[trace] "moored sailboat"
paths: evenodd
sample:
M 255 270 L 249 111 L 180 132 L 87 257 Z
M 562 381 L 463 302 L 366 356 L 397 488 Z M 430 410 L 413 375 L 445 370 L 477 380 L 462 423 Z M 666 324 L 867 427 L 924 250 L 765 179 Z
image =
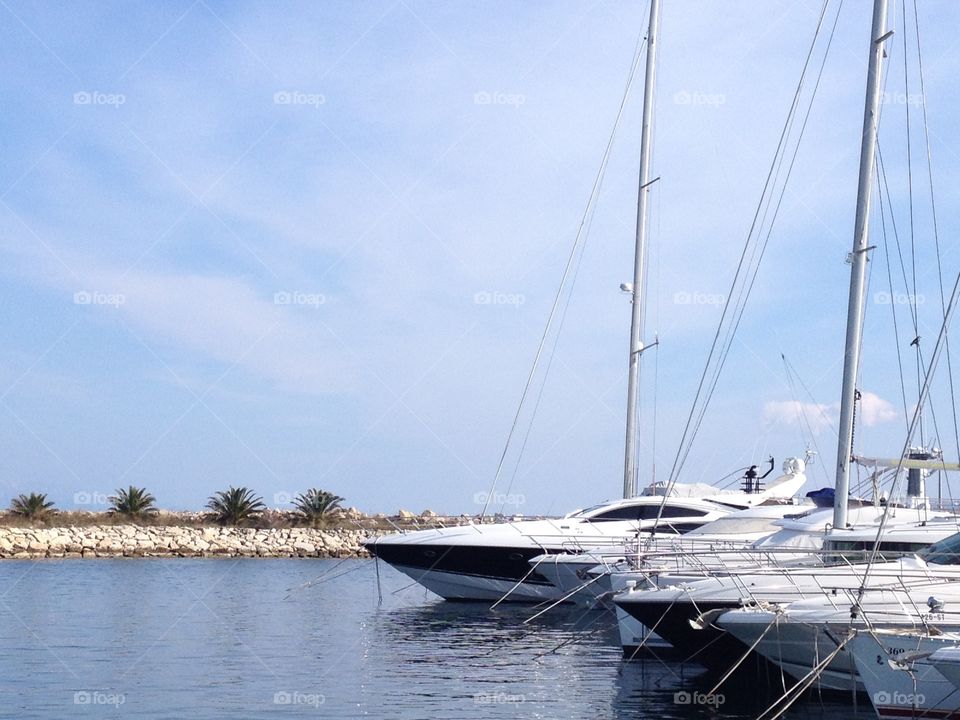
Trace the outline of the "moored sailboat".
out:
M 535 556 L 579 552 L 598 547 L 618 547 L 643 531 L 679 535 L 732 512 L 773 499 L 791 498 L 805 482 L 802 469 L 789 473 L 767 487 L 725 491 L 709 485 L 653 484 L 637 495 L 638 407 L 641 356 L 645 348 L 642 338 L 645 307 L 649 194 L 656 180 L 650 177 L 654 112 L 654 94 L 661 0 L 651 0 L 647 32 L 633 280 L 621 286 L 631 297 L 626 426 L 624 454 L 623 499 L 572 513 L 559 519 L 471 525 L 390 535 L 366 542 L 367 550 L 440 596 L 450 600 L 505 600 L 526 602 L 557 598 L 560 590 L 528 563 Z

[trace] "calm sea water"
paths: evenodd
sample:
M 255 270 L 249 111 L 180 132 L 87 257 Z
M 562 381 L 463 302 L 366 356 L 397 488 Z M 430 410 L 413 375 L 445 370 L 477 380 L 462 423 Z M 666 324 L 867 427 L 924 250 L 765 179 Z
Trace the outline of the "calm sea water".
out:
M 764 678 L 752 678 L 725 689 L 722 707 L 675 704 L 675 692 L 707 692 L 712 681 L 696 668 L 656 659 L 622 663 L 611 616 L 559 609 L 527 625 L 522 624 L 532 613 L 529 607 L 503 606 L 492 612 L 484 606 L 444 603 L 381 564 L 382 604 L 379 600 L 374 561 L 364 560 L 117 559 L 0 562 L 0 716 L 20 718 L 238 718 L 349 717 L 458 719 L 487 718 L 659 718 L 756 717 L 774 697 L 763 690 Z M 792 708 L 788 718 L 873 718 L 871 708 L 861 705 L 856 715 L 847 699 L 811 697 Z

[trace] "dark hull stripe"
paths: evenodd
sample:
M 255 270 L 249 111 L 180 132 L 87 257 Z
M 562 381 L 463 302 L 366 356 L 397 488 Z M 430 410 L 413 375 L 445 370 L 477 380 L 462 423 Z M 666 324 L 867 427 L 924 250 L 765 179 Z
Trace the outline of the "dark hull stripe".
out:
M 694 660 L 709 667 L 729 668 L 733 658 L 738 658 L 746 652 L 746 647 L 729 634 L 710 625 L 700 630 L 694 629 L 689 623 L 702 613 L 717 609 L 734 609 L 741 606 L 738 602 L 693 603 L 688 601 L 651 602 L 618 604 L 620 608 L 639 621 L 669 643 L 686 659 Z
M 439 571 L 452 574 L 511 582 L 522 581 L 529 584 L 552 587 L 552 583 L 544 576 L 532 569 L 529 560 L 544 553 L 557 554 L 563 550 L 547 550 L 539 548 L 496 547 L 376 542 L 366 544 L 367 551 L 390 564 L 425 571 Z

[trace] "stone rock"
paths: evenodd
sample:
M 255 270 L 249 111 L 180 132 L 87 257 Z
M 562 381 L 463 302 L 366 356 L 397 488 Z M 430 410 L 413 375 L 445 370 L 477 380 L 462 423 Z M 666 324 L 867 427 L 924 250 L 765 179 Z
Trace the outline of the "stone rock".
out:
M 188 557 L 207 556 L 230 557 L 365 557 L 369 554 L 360 545 L 370 532 L 359 527 L 347 527 L 324 529 L 304 527 L 257 528 L 233 528 L 205 527 L 193 525 L 145 526 L 128 524 L 124 525 L 89 525 L 40 528 L 0 527 L 0 558 L 85 557 Z M 403 509 L 400 514 L 405 520 L 415 521 L 418 517 Z M 420 518 L 436 517 L 435 513 L 424 511 Z M 353 514 L 353 508 L 347 508 L 341 515 Z
M 53 535 L 47 541 L 47 548 L 52 551 L 55 550 L 61 550 L 71 543 L 69 537 L 60 535 Z

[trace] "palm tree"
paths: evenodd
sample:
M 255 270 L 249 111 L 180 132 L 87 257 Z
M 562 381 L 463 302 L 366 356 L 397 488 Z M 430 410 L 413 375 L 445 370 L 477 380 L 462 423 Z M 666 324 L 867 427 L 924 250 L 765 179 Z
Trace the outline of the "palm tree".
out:
M 212 510 L 216 521 L 222 524 L 237 525 L 245 521 L 256 518 L 266 507 L 260 497 L 255 496 L 252 491 L 244 487 L 236 488 L 231 486 L 229 490 L 217 492 L 208 499 L 207 507 Z
M 118 489 L 115 496 L 110 496 L 111 505 L 110 512 L 133 518 L 139 518 L 159 511 L 155 505 L 156 500 L 154 496 L 147 492 L 145 488 L 139 488 L 131 485 L 126 489 Z
M 327 491 L 314 488 L 298 495 L 293 502 L 293 504 L 302 517 L 314 527 L 324 524 L 329 514 L 339 507 L 344 498 Z
M 15 498 L 11 502 L 11 511 L 18 516 L 29 519 L 42 519 L 52 512 L 54 501 L 46 501 L 46 494 L 38 493 L 31 493 L 27 495 L 22 494 Z

